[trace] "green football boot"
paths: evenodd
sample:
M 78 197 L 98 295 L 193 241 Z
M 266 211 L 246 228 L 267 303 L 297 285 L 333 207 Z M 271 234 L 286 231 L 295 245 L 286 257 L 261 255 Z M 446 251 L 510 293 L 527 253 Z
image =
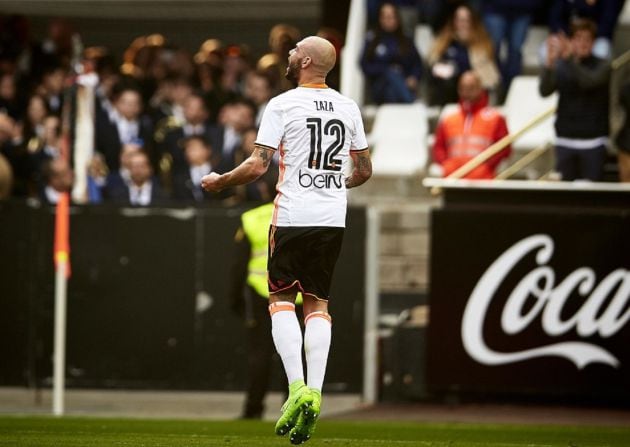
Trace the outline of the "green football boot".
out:
M 288 433 L 295 425 L 302 410 L 311 406 L 313 401 L 313 397 L 311 391 L 305 384 L 303 380 L 297 380 L 289 385 L 289 396 L 281 409 L 282 414 L 276 423 L 275 430 L 276 434 L 282 436 Z
M 309 440 L 315 431 L 316 424 L 320 414 L 321 404 L 321 393 L 319 390 L 311 389 L 312 400 L 311 404 L 302 408 L 294 427 L 290 432 L 290 440 L 292 444 L 297 445 L 301 444 Z

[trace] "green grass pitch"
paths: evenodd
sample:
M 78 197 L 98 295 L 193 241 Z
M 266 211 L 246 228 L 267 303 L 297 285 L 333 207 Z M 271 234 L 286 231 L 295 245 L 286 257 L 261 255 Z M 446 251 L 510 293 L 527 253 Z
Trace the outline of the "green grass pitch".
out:
M 31 447 L 149 447 L 193 447 L 200 446 L 253 447 L 290 446 L 289 439 L 275 436 L 272 423 L 252 421 L 179 421 L 89 418 L 69 418 L 2 416 L 0 420 L 0 446 Z M 518 446 L 542 447 L 630 446 L 630 428 L 530 426 L 375 422 L 355 422 L 328 420 L 320 421 L 314 437 L 304 445 L 315 447 L 358 446 L 362 447 L 413 446 L 453 447 L 466 446 L 513 447 Z

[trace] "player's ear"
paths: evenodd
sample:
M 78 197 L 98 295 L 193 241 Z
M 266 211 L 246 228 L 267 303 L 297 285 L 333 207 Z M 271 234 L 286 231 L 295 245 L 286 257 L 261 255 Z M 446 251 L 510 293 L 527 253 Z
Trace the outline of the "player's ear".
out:
M 305 68 L 312 64 L 312 59 L 308 56 L 307 56 L 302 59 L 302 67 Z

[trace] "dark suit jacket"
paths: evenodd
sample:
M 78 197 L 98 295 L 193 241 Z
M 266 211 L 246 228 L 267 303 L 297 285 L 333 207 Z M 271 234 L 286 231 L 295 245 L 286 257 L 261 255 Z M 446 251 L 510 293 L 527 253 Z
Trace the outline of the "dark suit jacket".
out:
M 113 178 L 108 177 L 108 181 L 103 191 L 103 195 L 108 201 L 122 205 L 131 206 L 130 195 L 130 189 L 117 172 L 109 175 Z M 149 205 L 158 205 L 163 203 L 166 201 L 166 197 L 156 178 L 151 179 L 152 186 L 151 197 L 151 201 Z
M 204 190 L 198 185 L 193 184 L 190 175 L 189 170 L 185 169 L 175 173 L 173 176 L 173 191 L 172 198 L 179 201 L 200 202 L 218 200 L 222 199 L 222 193 L 211 193 Z
M 105 111 L 101 110 L 96 113 L 96 124 L 95 128 L 96 144 L 96 150 L 104 155 L 108 168 L 112 171 L 116 171 L 120 168 L 119 157 L 122 144 L 120 138 L 116 124 L 110 120 L 109 116 Z M 139 120 L 139 136 L 143 141 L 144 149 L 149 155 L 151 161 L 155 168 L 157 161 L 153 149 L 153 127 L 151 121 L 148 117 L 143 115 Z
M 184 127 L 176 127 L 166 132 L 163 140 L 158 144 L 158 150 L 160 157 L 167 153 L 172 157 L 172 166 L 171 171 L 173 176 L 177 175 L 188 170 L 188 166 L 184 152 L 183 141 L 186 136 L 184 132 Z M 217 164 L 218 160 L 217 156 L 220 156 L 223 145 L 223 134 L 220 128 L 209 123 L 209 122 L 205 124 L 205 131 L 200 136 L 211 145 L 213 154 L 212 161 L 213 166 Z

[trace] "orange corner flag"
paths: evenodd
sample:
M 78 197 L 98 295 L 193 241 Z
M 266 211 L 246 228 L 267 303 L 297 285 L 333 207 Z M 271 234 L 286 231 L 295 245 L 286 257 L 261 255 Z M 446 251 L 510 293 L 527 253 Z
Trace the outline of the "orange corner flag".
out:
M 55 227 L 54 258 L 56 269 L 60 262 L 66 262 L 67 266 L 66 273 L 66 277 L 69 278 L 71 273 L 69 256 L 70 252 L 69 241 L 69 193 L 62 193 L 56 206 Z

